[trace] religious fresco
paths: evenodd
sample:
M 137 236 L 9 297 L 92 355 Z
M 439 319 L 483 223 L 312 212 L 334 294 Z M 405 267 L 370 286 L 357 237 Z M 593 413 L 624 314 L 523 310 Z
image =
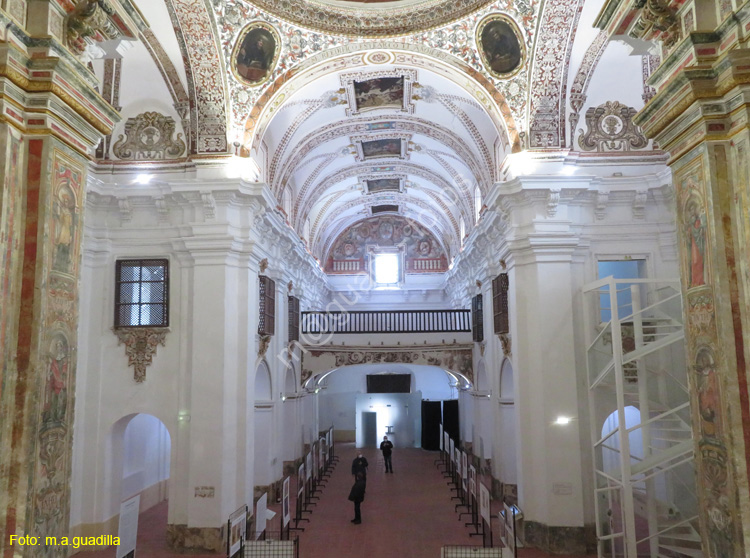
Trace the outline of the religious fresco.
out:
M 402 140 L 397 138 L 393 139 L 380 139 L 369 141 L 361 141 L 363 156 L 365 160 L 370 159 L 388 157 L 401 157 L 402 153 Z
M 17 217 L 22 204 L 21 193 L 21 153 L 22 141 L 13 134 L 9 133 L 3 137 L 5 144 L 2 151 L 5 155 L 6 165 L 1 197 L 3 201 L 0 205 L 0 223 L 4 224 L 0 232 L 0 294 L 0 298 L 3 302 L 3 312 L 0 312 L 0 347 L 5 347 L 8 329 L 11 319 L 6 317 L 6 312 L 12 312 L 10 301 L 15 300 L 12 296 L 12 292 L 16 286 L 17 269 L 19 260 L 21 256 L 19 252 L 21 234 L 20 223 Z
M 390 348 L 387 352 L 370 347 L 320 346 L 302 352 L 302 364 L 303 372 L 301 380 L 302 385 L 313 375 L 333 369 L 352 365 L 386 363 L 396 363 L 426 365 L 434 366 L 461 374 L 470 382 L 474 382 L 472 355 L 473 347 L 462 344 L 457 344 L 447 350 L 444 346 L 424 346 L 397 348 Z
M 362 81 L 354 81 L 353 84 L 357 111 L 361 111 L 369 109 L 388 108 L 393 108 L 404 109 L 404 76 L 398 77 L 383 77 Z
M 704 158 L 702 152 L 675 171 L 674 178 L 678 203 L 678 224 L 686 314 L 686 341 L 691 371 L 691 406 L 697 441 L 697 459 L 700 478 L 701 503 L 704 508 L 709 549 L 712 556 L 732 556 L 735 544 L 737 524 L 733 517 L 735 513 L 731 495 L 734 491 L 727 442 L 726 403 L 721 372 L 726 366 L 726 359 L 722 357 L 717 327 L 715 293 L 710 263 L 711 256 L 707 206 L 705 192 L 709 185 L 704 167 Z
M 491 75 L 499 78 L 512 76 L 522 65 L 524 49 L 522 37 L 515 23 L 509 17 L 499 14 L 494 14 L 481 21 L 477 29 L 477 37 L 476 41 L 483 63 Z
M 389 247 L 404 246 L 406 273 L 445 272 L 448 268 L 448 258 L 446 252 L 431 232 L 421 225 L 405 217 L 396 215 L 383 215 L 367 219 L 349 227 L 334 242 L 328 256 L 324 270 L 328 273 L 363 273 L 367 270 L 366 261 L 369 247 Z
M 682 175 L 679 186 L 682 215 L 682 237 L 685 244 L 687 257 L 683 274 L 686 279 L 688 289 L 706 285 L 708 281 L 708 256 L 707 251 L 710 244 L 708 237 L 705 202 L 703 194 L 699 186 L 703 180 L 703 165 L 692 165 L 690 169 Z
M 38 416 L 37 447 L 38 457 L 34 481 L 35 493 L 33 508 L 33 531 L 35 535 L 63 535 L 69 526 L 67 501 L 70 481 L 75 367 L 74 351 L 77 344 L 78 312 L 78 290 L 82 237 L 82 216 L 84 202 L 85 174 L 83 166 L 61 151 L 54 150 L 51 172 L 46 178 L 49 183 L 47 205 L 39 217 L 47 221 L 44 245 L 47 251 L 43 270 L 40 330 L 41 345 L 37 359 L 42 364 Z M 66 549 L 53 547 L 46 550 L 48 556 L 67 556 Z
M 271 75 L 278 60 L 281 43 L 278 33 L 273 27 L 263 22 L 253 22 L 246 26 L 240 34 L 232 54 L 232 69 L 237 77 L 247 85 L 259 85 L 265 82 Z
M 370 194 L 383 191 L 401 191 L 401 179 L 397 178 L 384 178 L 380 179 L 369 179 L 365 181 L 367 188 L 367 193 Z

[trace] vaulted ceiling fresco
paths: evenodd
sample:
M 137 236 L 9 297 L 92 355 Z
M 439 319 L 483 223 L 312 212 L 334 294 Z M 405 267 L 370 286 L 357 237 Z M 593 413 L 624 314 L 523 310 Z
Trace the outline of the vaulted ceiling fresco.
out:
M 130 91 L 139 110 L 123 111 L 131 123 L 152 110 L 173 118 L 182 128 L 190 161 L 233 155 L 254 171 L 250 177 L 267 183 L 294 228 L 321 262 L 325 261 L 331 242 L 344 230 L 371 216 L 372 206 L 395 205 L 403 217 L 423 224 L 450 259 L 460 250 L 463 232 L 471 229 L 477 217 L 477 203 L 501 177 L 501 166 L 508 155 L 527 149 L 560 149 L 570 145 L 566 105 L 568 65 L 583 0 L 343 0 L 134 0 L 149 25 L 139 33 L 144 49 L 133 57 L 151 57 L 162 76 L 165 95 L 152 94 L 162 103 L 172 101 L 171 108 L 158 110 L 138 87 L 120 80 L 121 61 L 96 61 L 96 70 L 104 78 L 103 91 L 116 105 Z M 104 158 L 119 164 L 110 142 L 101 149 Z M 582 75 L 576 99 L 585 98 L 588 75 Z M 592 44 L 588 70 L 601 53 Z

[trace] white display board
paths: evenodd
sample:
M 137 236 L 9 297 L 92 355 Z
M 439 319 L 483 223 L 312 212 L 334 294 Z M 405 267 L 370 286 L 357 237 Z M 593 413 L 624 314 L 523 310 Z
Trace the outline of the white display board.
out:
M 306 480 L 305 463 L 301 463 L 298 470 L 298 477 L 297 484 L 298 482 L 297 491 L 298 499 L 300 499 L 303 492 Z
M 282 508 L 283 526 L 286 527 L 289 523 L 291 519 L 290 504 L 290 481 L 289 477 L 286 477 L 283 482 L 282 499 Z
M 312 475 L 312 452 L 308 452 L 307 456 L 306 454 L 305 465 L 306 479 L 310 479 Z
M 233 557 L 241 551 L 242 547 L 242 543 L 245 537 L 245 532 L 247 521 L 247 510 L 245 506 L 242 506 L 229 517 L 229 556 Z
M 136 549 L 137 535 L 139 511 L 140 495 L 137 495 L 126 501 L 121 503 L 118 531 L 118 536 L 121 544 L 117 547 L 116 558 L 134 558 Z
M 443 446 L 440 448 L 444 451 L 448 451 L 448 450 L 450 446 L 450 440 L 449 435 L 447 432 L 443 432 Z
M 480 487 L 480 515 L 489 526 L 491 524 L 490 505 L 490 495 L 489 491 L 483 483 L 479 483 Z
M 256 512 L 255 531 L 253 539 L 257 541 L 266 528 L 267 514 L 267 493 L 264 493 L 256 503 Z
M 449 450 L 451 462 L 455 462 L 455 448 L 453 439 L 449 439 Z
M 477 476 L 475 467 L 471 464 L 469 467 L 469 491 L 476 501 L 477 498 L 477 481 L 476 483 Z

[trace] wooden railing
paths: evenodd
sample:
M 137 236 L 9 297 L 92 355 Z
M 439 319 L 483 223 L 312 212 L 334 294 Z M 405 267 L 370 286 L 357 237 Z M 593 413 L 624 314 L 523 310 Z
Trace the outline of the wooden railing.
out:
M 471 316 L 469 310 L 402 310 L 398 311 L 302 312 L 302 334 L 349 333 L 408 333 L 451 332 L 471 332 Z

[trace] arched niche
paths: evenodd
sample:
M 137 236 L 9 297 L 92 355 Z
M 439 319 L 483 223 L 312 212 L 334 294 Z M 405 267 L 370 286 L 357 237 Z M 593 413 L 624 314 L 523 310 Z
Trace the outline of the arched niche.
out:
M 483 392 L 491 392 L 492 386 L 489 377 L 487 373 L 484 359 L 480 359 L 477 364 L 476 381 L 476 390 Z
M 255 401 L 269 401 L 273 400 L 273 384 L 270 370 L 265 360 L 261 361 L 261 362 L 256 370 L 254 382 L 255 392 Z

